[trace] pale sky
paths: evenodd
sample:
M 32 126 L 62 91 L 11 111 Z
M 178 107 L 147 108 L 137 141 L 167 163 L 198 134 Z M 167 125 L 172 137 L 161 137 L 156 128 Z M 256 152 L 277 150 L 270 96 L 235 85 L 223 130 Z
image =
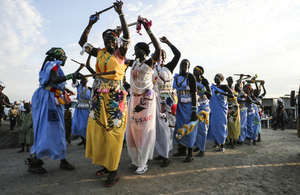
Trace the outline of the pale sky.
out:
M 277 97 L 289 94 L 291 90 L 298 90 L 300 82 L 300 0 L 294 0 L 196 0 L 162 0 L 142 1 L 124 0 L 123 10 L 127 23 L 135 22 L 139 15 L 153 21 L 151 31 L 157 38 L 165 36 L 181 51 L 181 59 L 188 59 L 191 63 L 190 73 L 196 64 L 203 66 L 205 70 L 204 76 L 212 83 L 215 74 L 222 73 L 225 78 L 234 74 L 240 73 L 253 75 L 257 73 L 258 79 L 266 81 L 267 97 Z M 3 92 L 9 97 L 10 101 L 31 100 L 32 95 L 38 87 L 38 74 L 45 57 L 45 53 L 52 47 L 62 47 L 69 58 L 63 68 L 65 74 L 73 73 L 79 66 L 70 60 L 73 59 L 85 63 L 88 54 L 79 55 L 81 48 L 77 43 L 88 22 L 89 16 L 112 5 L 112 0 L 101 1 L 87 0 L 0 0 L 0 81 L 4 82 L 6 86 Z M 88 41 L 98 47 L 103 47 L 102 32 L 109 28 L 114 28 L 120 24 L 118 14 L 112 9 L 100 15 L 100 19 L 92 28 Z M 150 39 L 143 28 L 141 36 L 137 34 L 135 27 L 130 27 L 130 33 L 132 45 L 127 54 L 127 58 L 133 58 L 133 47 L 136 43 L 141 41 L 149 43 Z M 167 63 L 174 56 L 166 44 L 161 43 L 161 47 L 167 52 Z M 69 80 L 67 87 L 74 89 Z M 91 62 L 93 67 L 96 60 L 92 58 Z M 129 82 L 129 70 L 126 76 Z M 90 73 L 84 69 L 83 74 Z M 179 64 L 174 72 L 178 72 Z M 91 78 L 88 83 L 91 87 Z M 151 47 L 151 53 L 155 49 Z M 234 80 L 239 79 L 235 75 Z

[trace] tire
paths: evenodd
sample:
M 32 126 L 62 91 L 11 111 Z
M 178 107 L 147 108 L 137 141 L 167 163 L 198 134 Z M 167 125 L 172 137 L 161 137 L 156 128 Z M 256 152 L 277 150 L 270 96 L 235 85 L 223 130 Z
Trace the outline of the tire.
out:
M 291 91 L 290 100 L 290 106 L 293 107 L 294 107 L 296 103 L 295 98 L 295 91 L 293 91 L 295 90 Z

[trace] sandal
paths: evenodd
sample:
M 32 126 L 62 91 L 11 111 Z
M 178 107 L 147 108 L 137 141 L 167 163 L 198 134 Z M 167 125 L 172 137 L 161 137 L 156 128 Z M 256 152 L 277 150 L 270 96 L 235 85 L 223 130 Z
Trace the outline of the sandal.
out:
M 194 157 L 192 156 L 187 156 L 185 160 L 182 162 L 192 162 L 194 159 Z
M 95 175 L 99 176 L 104 175 L 107 173 L 110 173 L 110 171 L 109 171 L 105 168 L 104 168 L 100 170 L 95 173 Z
M 105 182 L 105 185 L 103 186 L 107 187 L 111 187 L 115 185 L 119 179 L 119 176 L 116 176 L 116 178 L 112 180 L 107 179 Z
M 154 160 L 163 160 L 165 158 L 160 155 L 156 157 L 155 156 Z

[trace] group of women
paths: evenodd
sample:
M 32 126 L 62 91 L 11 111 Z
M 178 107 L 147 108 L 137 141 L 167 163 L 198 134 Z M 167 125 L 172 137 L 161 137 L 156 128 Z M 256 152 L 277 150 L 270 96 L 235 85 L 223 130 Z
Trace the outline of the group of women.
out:
M 236 101 L 243 102 L 249 111 L 254 108 L 253 103 L 259 103 L 252 94 L 251 85 L 245 85 L 244 90 L 236 84 L 234 93 L 228 85 L 220 84 L 224 79 L 223 74 L 216 74 L 215 83 L 210 86 L 207 80 L 203 77 L 204 69 L 200 66 L 194 67 L 193 74 L 189 73 L 190 63 L 186 58 L 180 62 L 179 74 L 172 74 L 181 56 L 179 50 L 165 37 L 160 38 L 161 42 L 167 44 L 175 55 L 169 63 L 165 63 L 166 52 L 162 50 L 151 29 L 152 22 L 139 16 L 137 26 L 145 29 L 155 50 L 151 57 L 146 58 L 150 53 L 149 44 L 142 42 L 137 43 L 134 48 L 135 60 L 126 60 L 126 55 L 130 41 L 129 30 L 122 9 L 123 1 L 116 1 L 113 6 L 120 19 L 122 29 L 108 29 L 102 33 L 105 48 L 101 49 L 93 47 L 88 41 L 88 36 L 93 26 L 99 19 L 99 15 L 95 14 L 90 17 L 89 22 L 79 40 L 79 44 L 89 55 L 86 66 L 94 76 L 91 94 L 87 94 L 86 80 L 76 86 L 80 89 L 79 98 L 88 95 L 90 110 L 88 120 L 78 117 L 72 120 L 78 121 L 83 120 L 87 121 L 86 131 L 82 134 L 86 144 L 86 157 L 91 158 L 93 163 L 103 167 L 95 175 L 109 174 L 104 186 L 109 187 L 115 185 L 119 178 L 117 171 L 121 155 L 125 131 L 128 153 L 131 158 L 131 166 L 137 166 L 135 174 L 144 174 L 148 168 L 147 161 L 153 158 L 155 148 L 159 155 L 153 159 L 162 161 L 161 167 L 169 166 L 169 152 L 173 147 L 173 142 L 178 143 L 178 152 L 172 156 L 186 156 L 183 162 L 191 162 L 193 158 L 192 152 L 195 145 L 199 151 L 198 157 L 204 156 L 205 147 L 207 139 L 214 141 L 220 151 L 224 151 L 224 144 L 227 137 L 233 142 L 242 143 L 246 137 L 253 138 L 254 133 L 242 132 L 243 119 L 240 114 L 239 105 Z M 69 79 L 81 79 L 85 77 L 78 72 L 65 76 L 61 68 L 66 59 L 64 51 L 59 48 L 54 48 L 48 53 L 40 73 L 40 87 L 35 93 L 32 100 L 34 106 L 32 110 L 35 138 L 32 150 L 35 156 L 28 159 L 29 171 L 36 173 L 45 173 L 41 157 L 49 156 L 53 159 L 61 160 L 60 168 L 74 171 L 75 167 L 66 161 L 66 142 L 64 138 L 62 109 L 64 102 L 59 99 L 65 92 L 73 93 L 65 87 L 65 81 Z M 128 87 L 124 87 L 124 76 L 128 67 L 130 67 L 130 97 L 128 100 Z M 91 56 L 96 57 L 95 69 L 90 67 L 89 60 Z M 228 106 L 227 98 L 233 99 L 232 107 Z M 230 125 L 231 120 L 236 122 L 240 121 L 240 125 Z M 87 99 L 80 101 L 85 107 Z M 59 103 L 55 104 L 57 98 Z M 122 37 L 119 36 L 122 30 Z M 232 136 L 229 132 L 233 131 Z

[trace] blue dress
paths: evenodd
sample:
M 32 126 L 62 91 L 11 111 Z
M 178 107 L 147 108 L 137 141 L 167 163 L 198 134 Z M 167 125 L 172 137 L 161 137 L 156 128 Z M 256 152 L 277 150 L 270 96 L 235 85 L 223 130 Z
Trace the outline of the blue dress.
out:
M 247 130 L 246 137 L 251 138 L 252 140 L 253 135 L 253 131 L 254 121 L 255 111 L 253 107 L 253 106 L 252 102 L 251 104 L 246 103 L 247 111 Z
M 241 133 L 238 140 L 236 141 L 240 142 L 244 142 L 246 138 L 247 128 L 247 107 L 243 105 L 245 104 L 240 104 L 240 110 L 241 126 Z M 238 99 L 239 101 L 239 98 Z
M 182 127 L 182 126 L 190 123 L 191 121 L 192 109 L 192 104 L 190 91 L 187 80 L 186 78 L 175 73 L 173 85 L 173 89 L 177 90 L 178 101 L 176 113 L 176 119 L 174 135 L 174 143 L 178 143 L 185 146 L 189 148 L 193 147 L 195 143 L 197 132 L 197 126 L 195 126 L 193 131 L 187 135 L 184 136 L 180 139 L 176 139 L 177 130 Z M 177 86 L 176 81 L 176 79 L 178 84 Z
M 205 147 L 206 143 L 208 129 L 209 125 L 206 124 L 205 119 L 202 123 L 201 120 L 198 124 L 196 139 L 195 145 L 202 151 L 205 151 Z M 203 99 L 199 98 L 204 96 L 202 95 L 205 95 L 201 92 L 199 92 L 198 95 L 199 96 L 198 103 L 198 114 L 202 111 L 208 112 L 206 113 L 208 114 L 207 116 L 209 119 L 210 112 L 209 101 L 206 97 Z M 197 81 L 197 86 L 201 86 L 201 88 L 205 88 L 206 87 L 198 82 Z
M 211 86 L 212 96 L 210 99 L 210 106 L 211 110 L 210 123 L 208 131 L 207 139 L 211 141 L 215 141 L 219 144 L 224 144 L 227 136 L 228 135 L 227 120 L 228 104 L 227 97 L 223 95 L 215 95 L 215 91 L 219 91 L 224 93 L 224 91 L 212 84 Z
M 52 159 L 57 160 L 66 159 L 66 142 L 65 135 L 64 112 L 64 105 L 56 105 L 55 98 L 55 93 L 46 89 L 45 89 L 48 85 L 58 90 L 63 91 L 65 87 L 65 82 L 58 84 L 48 83 L 51 71 L 54 66 L 57 66 L 57 76 L 64 76 L 64 73 L 60 66 L 61 61 L 48 61 L 44 66 L 43 70 L 40 70 L 39 75 L 39 82 L 40 86 L 34 93 L 32 97 L 32 115 L 34 134 L 34 143 L 31 150 L 31 153 L 35 153 L 38 160 L 44 156 L 50 156 Z
M 87 125 L 90 111 L 89 108 L 89 100 L 91 95 L 91 91 L 87 88 L 81 84 L 79 84 L 79 86 L 77 88 L 77 98 L 78 102 L 75 109 L 74 115 L 72 121 L 72 133 L 76 135 L 80 135 L 85 138 L 86 138 Z

